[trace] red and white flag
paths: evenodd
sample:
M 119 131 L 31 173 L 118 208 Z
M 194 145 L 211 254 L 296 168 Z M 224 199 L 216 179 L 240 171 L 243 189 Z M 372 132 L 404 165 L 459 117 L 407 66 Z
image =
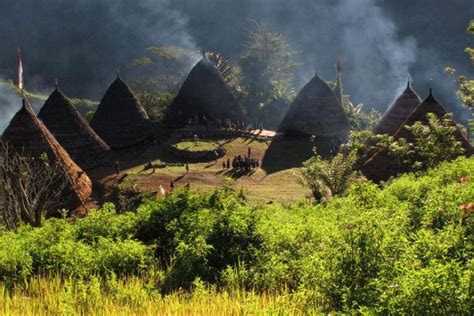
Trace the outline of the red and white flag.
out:
M 18 85 L 21 90 L 23 90 L 24 86 L 23 75 L 23 69 L 21 55 L 21 51 L 22 50 L 18 49 Z

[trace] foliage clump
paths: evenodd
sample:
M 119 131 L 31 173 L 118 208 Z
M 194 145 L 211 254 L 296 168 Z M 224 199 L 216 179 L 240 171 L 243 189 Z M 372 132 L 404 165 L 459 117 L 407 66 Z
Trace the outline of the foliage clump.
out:
M 246 291 L 291 295 L 300 311 L 388 314 L 468 314 L 473 311 L 472 284 L 474 244 L 474 158 L 459 158 L 422 174 L 407 174 L 381 187 L 369 182 L 355 182 L 347 189 L 344 196 L 337 196 L 327 203 L 315 205 L 301 203 L 289 206 L 278 205 L 248 206 L 241 195 L 227 186 L 211 194 L 199 194 L 188 189 L 178 190 L 162 199 L 147 201 L 137 211 L 119 214 L 109 205 L 91 213 L 89 217 L 69 222 L 64 219 L 48 219 L 40 229 L 24 226 L 15 231 L 0 233 L 0 277 L 3 283 L 16 288 L 32 276 L 55 274 L 92 285 L 94 276 L 101 276 L 97 287 L 117 285 L 116 277 L 139 278 L 140 289 L 129 284 L 129 290 L 121 287 L 124 297 L 129 297 L 133 288 L 138 300 L 184 289 L 201 296 Z M 142 296 L 145 287 L 147 294 Z

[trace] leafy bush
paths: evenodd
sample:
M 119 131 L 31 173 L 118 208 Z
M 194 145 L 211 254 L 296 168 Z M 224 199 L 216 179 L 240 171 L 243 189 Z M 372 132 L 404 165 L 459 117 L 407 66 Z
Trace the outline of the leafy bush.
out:
M 245 206 L 237 194 L 227 187 L 208 196 L 200 196 L 187 190 L 182 190 L 166 198 L 162 201 L 152 201 L 141 208 L 138 213 L 142 220 L 138 227 L 137 237 L 147 243 L 155 246 L 157 256 L 164 266 L 168 266 L 170 270 L 167 279 L 167 285 L 170 289 L 178 287 L 189 287 L 192 281 L 198 277 L 205 281 L 212 282 L 218 282 L 222 270 L 229 266 L 236 265 L 239 260 L 245 261 L 254 258 L 253 253 L 258 246 L 259 238 L 255 233 L 256 220 L 252 210 Z
M 59 219 L 49 219 L 41 229 L 25 226 L 14 232 L 0 234 L 0 277 L 13 286 L 32 275 L 57 273 L 88 282 L 84 288 L 95 289 L 91 275 L 106 276 L 105 285 L 112 291 L 121 291 L 115 274 L 143 279 L 140 286 L 123 294 L 123 299 L 135 302 L 152 293 L 176 291 L 181 288 L 194 289 L 196 295 L 206 292 L 240 293 L 242 289 L 265 293 L 293 295 L 304 311 L 315 309 L 320 312 L 356 312 L 374 314 L 471 314 L 474 307 L 472 281 L 474 269 L 474 184 L 474 158 L 460 158 L 423 174 L 407 174 L 381 187 L 369 182 L 354 183 L 342 197 L 337 197 L 323 205 L 296 204 L 291 206 L 273 205 L 249 207 L 241 196 L 227 187 L 210 194 L 198 194 L 189 190 L 178 190 L 164 198 L 144 203 L 136 213 L 116 214 L 110 205 L 91 213 L 89 217 L 72 223 Z
M 123 274 L 137 273 L 153 265 L 152 249 L 135 240 L 131 239 L 133 233 L 135 214 L 114 215 L 114 210 L 107 204 L 103 209 L 91 212 L 90 216 L 83 219 L 79 219 L 74 223 L 70 223 L 63 219 L 48 219 L 42 227 L 35 229 L 29 226 L 24 226 L 13 232 L 8 232 L 0 235 L 0 279 L 10 282 L 22 279 L 35 274 L 57 274 L 82 278 L 95 274 L 106 275 L 110 273 Z

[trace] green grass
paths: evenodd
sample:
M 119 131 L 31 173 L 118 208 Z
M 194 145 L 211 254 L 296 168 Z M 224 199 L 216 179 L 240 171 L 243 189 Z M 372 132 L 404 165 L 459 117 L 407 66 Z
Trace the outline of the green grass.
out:
M 185 141 L 182 141 L 173 145 L 176 149 L 184 151 L 198 152 L 199 151 L 210 151 L 218 149 L 218 144 L 212 141 L 198 140 L 189 140 Z
M 149 170 L 144 171 L 143 164 L 124 171 L 129 175 L 122 184 L 123 190 L 135 186 L 145 194 L 158 191 L 160 185 L 168 189 L 172 180 L 176 188 L 189 183 L 194 190 L 205 192 L 209 192 L 224 185 L 226 179 L 232 176 L 229 171 L 223 169 L 222 163 L 238 155 L 246 155 L 250 146 L 252 156 L 262 162 L 263 158 L 270 146 L 270 141 L 255 140 L 248 138 L 237 138 L 233 139 L 222 139 L 215 142 L 223 146 L 226 151 L 226 155 L 218 160 L 217 163 L 189 163 L 189 173 L 186 173 L 184 165 L 173 165 L 157 169 L 154 174 Z M 291 154 L 283 155 L 275 155 L 271 160 L 271 171 L 266 172 L 265 167 L 261 167 L 251 174 L 235 178 L 233 184 L 234 188 L 245 192 L 250 203 L 255 204 L 262 204 L 272 202 L 278 202 L 286 204 L 300 201 L 310 194 L 309 190 L 301 185 L 298 180 L 299 168 L 304 157 L 301 153 L 307 151 L 307 145 L 297 141 L 289 140 L 280 142 L 284 148 L 289 150 Z M 176 163 L 175 158 L 168 153 L 165 145 L 157 145 L 146 150 L 140 158 L 144 161 L 151 160 L 154 164 L 167 163 Z M 206 141 L 200 140 L 199 143 L 208 144 L 213 144 L 214 141 Z M 187 146 L 188 142 L 181 142 L 183 148 Z

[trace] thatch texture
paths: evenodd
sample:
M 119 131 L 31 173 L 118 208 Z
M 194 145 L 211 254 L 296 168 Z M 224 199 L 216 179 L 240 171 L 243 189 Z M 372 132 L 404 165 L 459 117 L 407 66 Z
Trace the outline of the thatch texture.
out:
M 112 148 L 123 148 L 132 146 L 140 143 L 153 136 L 153 129 L 152 124 L 148 116 L 139 101 L 127 85 L 118 77 L 108 89 L 99 105 L 95 114 L 91 121 L 90 125 L 99 136 Z
M 206 121 L 212 124 L 223 123 L 227 120 L 235 123 L 244 121 L 245 117 L 243 109 L 228 86 L 220 73 L 208 58 L 204 57 L 192 70 L 183 84 L 177 95 L 169 107 L 165 115 L 165 124 L 175 127 L 183 127 L 188 124 L 190 120 Z
M 334 149 L 339 147 L 339 145 L 347 141 L 350 128 L 349 123 L 342 107 L 335 95 L 328 85 L 316 75 L 300 92 L 295 99 L 280 126 L 278 131 L 290 135 L 300 135 L 304 136 L 315 135 L 315 144 L 320 154 L 327 155 L 335 151 Z
M 404 138 L 409 142 L 413 142 L 413 137 L 409 131 L 404 126 L 410 126 L 419 121 L 425 123 L 428 121 L 427 116 L 428 113 L 433 113 L 440 119 L 447 113 L 443 106 L 433 97 L 431 89 L 428 97 L 421 103 L 415 109 L 405 121 L 401 127 L 393 134 L 394 140 Z M 375 154 L 369 159 L 365 163 L 362 168 L 362 171 L 366 177 L 376 182 L 385 181 L 391 177 L 404 172 L 408 171 L 399 166 L 395 160 L 390 158 L 386 152 L 380 152 Z M 466 155 L 470 155 L 473 153 L 473 149 L 469 142 L 456 125 L 454 121 L 452 121 L 451 125 L 457 128 L 454 133 L 455 138 L 460 141 L 464 149 Z
M 412 88 L 411 88 L 409 82 L 407 87 L 402 94 L 398 96 L 394 103 L 389 106 L 380 120 L 377 124 L 374 129 L 374 134 L 387 134 L 391 136 L 399 129 L 408 117 L 415 109 L 421 102 L 420 98 Z
M 27 101 L 24 101 L 23 107 L 18 111 L 3 134 L 2 139 L 15 151 L 37 157 L 44 153 L 46 153 L 51 161 L 60 163 L 64 168 L 66 177 L 68 181 L 68 185 L 64 193 L 63 203 L 62 207 L 69 209 L 75 209 L 85 205 L 91 196 L 92 190 L 92 182 L 82 169 L 77 165 L 40 120 L 36 116 Z
M 40 111 L 38 116 L 61 145 L 69 154 L 71 157 L 82 169 L 87 170 L 103 165 L 107 162 L 110 151 L 109 147 L 94 131 L 71 103 L 69 100 L 57 87 L 49 97 Z

